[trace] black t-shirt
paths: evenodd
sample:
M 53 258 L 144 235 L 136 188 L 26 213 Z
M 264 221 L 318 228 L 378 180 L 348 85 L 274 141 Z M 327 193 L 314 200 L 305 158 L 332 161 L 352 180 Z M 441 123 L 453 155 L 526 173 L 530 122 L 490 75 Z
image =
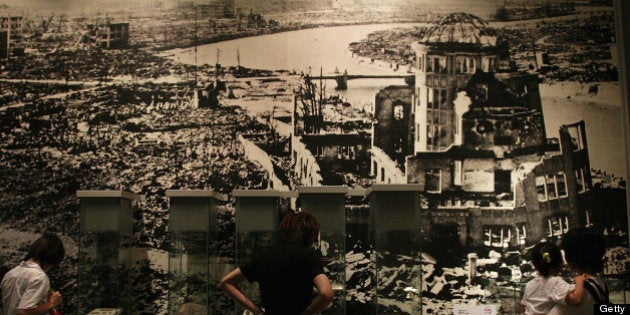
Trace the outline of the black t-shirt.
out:
M 323 266 L 319 255 L 314 249 L 305 247 L 299 244 L 291 242 L 282 242 L 255 254 L 253 259 L 247 263 L 239 267 L 249 282 L 258 282 L 262 300 L 266 313 L 272 315 L 276 314 L 287 315 L 298 314 L 308 306 L 313 296 L 313 279 L 320 274 L 324 274 Z

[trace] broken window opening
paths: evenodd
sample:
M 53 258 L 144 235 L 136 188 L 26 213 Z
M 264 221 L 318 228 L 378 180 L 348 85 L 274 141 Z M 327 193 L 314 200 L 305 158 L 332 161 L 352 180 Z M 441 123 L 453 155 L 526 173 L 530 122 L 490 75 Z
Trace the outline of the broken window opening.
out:
M 571 126 L 567 128 L 567 130 L 571 138 L 571 147 L 573 151 L 578 151 L 582 150 L 586 147 L 585 143 L 585 139 L 583 139 L 581 129 L 579 126 Z
M 404 114 L 403 107 L 402 105 L 396 105 L 393 110 L 394 112 L 394 114 L 393 115 L 395 120 L 401 120 L 404 118 Z
M 495 182 L 495 192 L 497 195 L 500 194 L 507 193 L 507 194 L 511 193 L 511 171 L 509 170 L 495 170 L 494 178 Z
M 591 221 L 591 217 L 590 210 L 587 209 L 585 212 L 586 222 L 585 220 L 586 224 L 585 227 L 592 227 L 593 225 L 593 223 Z
M 553 199 L 557 199 L 558 197 L 557 193 L 557 189 L 553 175 L 546 175 L 545 177 L 547 190 L 546 188 L 547 195 L 547 199 L 551 200 Z
M 499 225 L 485 225 L 484 228 L 484 245 L 487 246 L 499 248 L 508 248 L 512 242 L 513 234 L 511 226 Z
M 463 182 L 463 175 L 462 166 L 463 162 L 459 160 L 455 161 L 454 160 L 453 169 L 453 184 L 457 186 L 461 186 Z
M 519 223 L 517 224 L 516 233 L 516 238 L 518 245 L 524 245 L 526 244 L 527 232 L 527 224 L 525 223 Z
M 577 191 L 578 193 L 582 193 L 586 191 L 587 191 L 587 188 L 584 173 L 585 175 L 583 167 L 575 170 L 576 181 Z
M 555 216 L 547 219 L 546 233 L 548 237 L 553 238 L 558 238 L 562 237 L 562 235 L 566 234 L 569 229 L 569 222 L 567 216 Z
M 456 62 L 455 73 L 459 73 L 474 74 L 476 70 L 476 63 L 474 57 L 460 56 L 456 58 Z
M 566 175 L 562 172 L 558 172 L 555 176 L 555 177 L 557 192 L 559 198 L 568 196 L 568 192 L 566 184 Z
M 426 183 L 425 186 L 425 191 L 428 193 L 441 193 L 441 169 L 429 169 L 426 171 L 425 178 Z
M 544 176 L 538 176 L 535 178 L 537 197 L 538 197 L 538 201 L 541 202 L 547 201 L 547 189 L 545 184 L 545 180 Z

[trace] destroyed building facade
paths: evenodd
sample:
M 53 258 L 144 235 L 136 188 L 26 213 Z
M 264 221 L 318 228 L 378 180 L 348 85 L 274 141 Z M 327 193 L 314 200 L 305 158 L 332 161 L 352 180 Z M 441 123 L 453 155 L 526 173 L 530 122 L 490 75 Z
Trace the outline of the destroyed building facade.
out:
M 22 34 L 23 30 L 23 16 L 0 16 L 0 59 L 6 59 L 10 57 L 12 50 L 16 49 L 15 40 L 20 38 Z
M 90 37 L 97 46 L 106 49 L 116 49 L 127 48 L 129 45 L 129 23 L 111 23 L 108 21 L 104 23 L 91 24 L 87 25 Z
M 570 227 L 592 225 L 588 194 L 592 185 L 584 121 L 564 126 L 559 130 L 559 137 L 547 140 L 537 73 L 516 71 L 511 65 L 508 46 L 497 32 L 478 17 L 465 13 L 454 13 L 443 18 L 427 29 L 418 42 L 411 44 L 416 54 L 415 64 L 416 70 L 414 88 L 393 86 L 382 89 L 376 97 L 371 168 L 376 183 L 407 183 L 420 184 L 423 196 L 422 233 L 425 238 L 462 245 L 483 246 L 506 249 L 518 247 L 544 239 L 552 240 L 560 238 Z

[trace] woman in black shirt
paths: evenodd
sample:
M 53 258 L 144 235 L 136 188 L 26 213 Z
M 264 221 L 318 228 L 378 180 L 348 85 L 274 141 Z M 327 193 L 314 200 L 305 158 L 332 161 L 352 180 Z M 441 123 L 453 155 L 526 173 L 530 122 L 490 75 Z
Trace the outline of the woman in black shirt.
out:
M 300 212 L 286 215 L 280 224 L 279 231 L 281 242 L 259 253 L 250 261 L 231 272 L 221 280 L 218 287 L 255 314 L 305 315 L 318 313 L 326 309 L 332 300 L 333 296 L 331 284 L 324 272 L 321 261 L 316 251 L 312 249 L 312 245 L 317 241 L 319 233 L 319 224 L 315 217 L 308 213 Z M 250 299 L 238 289 L 238 284 L 245 280 L 259 283 L 264 310 L 253 304 Z M 318 292 L 317 298 L 311 300 L 314 285 Z

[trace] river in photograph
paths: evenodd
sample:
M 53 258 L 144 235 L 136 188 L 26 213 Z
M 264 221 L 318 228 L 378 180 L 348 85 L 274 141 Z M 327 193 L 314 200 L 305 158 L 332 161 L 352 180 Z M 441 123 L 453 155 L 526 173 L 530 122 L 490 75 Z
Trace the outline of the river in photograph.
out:
M 349 74 L 390 75 L 409 75 L 407 67 L 356 56 L 349 51 L 349 44 L 364 39 L 373 31 L 403 27 L 410 28 L 423 24 L 374 24 L 315 28 L 244 38 L 199 46 L 196 50 L 192 48 L 170 50 L 164 53 L 174 60 L 189 64 L 211 64 L 220 63 L 223 67 L 240 65 L 248 68 L 295 71 L 297 73 L 311 73 L 314 77 L 320 74 L 329 75 L 347 70 Z M 592 168 L 623 176 L 626 172 L 623 132 L 621 102 L 611 104 L 599 105 L 596 97 L 591 101 L 583 101 L 558 98 L 558 89 L 541 89 L 541 94 L 548 137 L 559 137 L 558 128 L 563 124 L 569 124 L 584 119 L 587 127 L 587 138 Z M 385 86 L 406 84 L 403 79 L 361 79 L 348 81 L 348 91 L 335 90 L 336 83 L 333 79 L 324 81 L 328 95 L 338 95 L 355 106 L 369 110 L 373 108 L 376 93 Z M 562 94 L 572 95 L 573 91 L 562 90 Z M 612 93 L 620 93 L 618 89 Z

